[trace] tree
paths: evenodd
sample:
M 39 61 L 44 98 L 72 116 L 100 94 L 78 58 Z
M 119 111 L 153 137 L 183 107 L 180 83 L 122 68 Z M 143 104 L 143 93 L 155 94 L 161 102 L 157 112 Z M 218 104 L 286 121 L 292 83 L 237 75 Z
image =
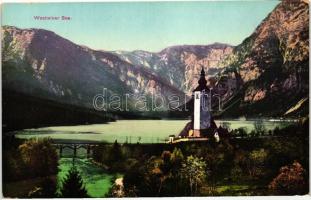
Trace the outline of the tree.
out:
M 190 195 L 197 195 L 198 190 L 204 181 L 206 177 L 206 164 L 203 160 L 202 158 L 199 158 L 191 155 L 190 157 L 189 155 L 182 165 L 181 174 L 186 180 L 190 188 Z
M 280 128 L 278 126 L 273 130 L 273 134 L 277 136 L 280 135 Z
M 275 174 L 278 174 L 281 167 L 290 164 L 294 160 L 299 160 L 300 162 L 303 166 L 307 166 L 309 162 L 309 157 L 307 152 L 309 151 L 308 146 L 309 148 L 309 143 L 308 138 L 303 138 L 296 136 L 289 137 L 291 138 L 285 137 L 273 138 L 265 141 L 264 146 L 265 144 L 265 149 L 266 149 L 270 152 L 272 152 L 268 154 L 267 160 L 267 164 L 270 172 L 272 176 L 275 176 Z
M 183 155 L 180 149 L 175 148 L 173 152 L 167 151 L 163 151 L 161 157 L 156 157 L 154 156 L 150 158 L 146 164 L 146 168 L 144 176 L 145 182 L 144 188 L 147 185 L 149 189 L 149 193 L 153 196 L 178 196 L 187 195 L 187 190 L 185 190 L 185 181 L 181 178 L 181 174 L 180 170 L 182 165 L 183 159 Z
M 170 178 L 168 179 L 165 185 L 165 189 L 167 194 L 175 196 L 183 196 L 188 195 L 188 193 L 186 187 L 187 185 L 182 177 L 181 171 L 183 160 L 184 162 L 184 156 L 180 148 L 177 148 L 175 147 L 172 153 L 170 158 L 171 168 L 170 172 L 171 174 Z
M 163 173 L 164 174 L 169 174 L 169 173 L 171 169 L 171 152 L 169 151 L 163 151 L 161 157 L 161 164 L 159 166 L 161 170 Z
M 258 179 L 262 177 L 268 173 L 268 170 L 266 166 L 267 161 L 268 153 L 265 149 L 257 149 L 259 150 L 254 150 L 250 152 L 242 150 L 238 150 L 236 151 L 233 163 L 234 165 L 232 169 L 231 170 L 231 177 L 234 181 L 238 181 L 244 179 Z
M 21 145 L 18 147 L 22 159 L 31 174 L 35 176 L 45 176 L 55 174 L 57 173 L 58 159 L 56 149 L 52 144 L 51 140 L 47 138 L 43 138 L 45 139 L 31 139 L 26 141 Z
M 171 155 L 170 160 L 172 167 L 173 175 L 175 175 L 179 172 L 178 171 L 181 167 L 182 163 L 184 159 L 184 156 L 181 150 L 180 149 L 175 147 L 172 154 Z
M 263 134 L 267 131 L 266 130 L 263 120 L 256 120 L 254 123 L 254 127 L 256 134 L 256 135 L 260 136 L 258 135 L 265 135 Z
M 260 149 L 258 150 L 253 150 L 253 151 L 249 153 L 249 157 L 246 160 L 247 169 L 250 177 L 254 178 L 258 178 L 264 174 L 265 170 L 265 163 L 267 159 L 267 151 L 263 150 L 265 149 Z
M 240 149 L 235 152 L 234 162 L 233 160 L 234 164 L 234 165 L 232 169 L 231 170 L 231 177 L 233 181 L 240 181 L 245 178 L 247 173 L 245 173 L 246 169 L 246 162 L 248 155 L 246 154 L 248 153 L 243 150 Z
M 11 149 L 3 152 L 3 161 L 3 173 L 3 181 L 6 182 L 12 181 L 15 180 L 19 180 L 29 176 L 28 169 L 28 168 L 23 161 L 19 152 L 15 149 Z
M 70 170 L 62 184 L 62 188 L 60 192 L 62 198 L 84 198 L 88 197 L 87 191 L 84 186 L 83 181 L 78 171 L 74 165 Z
M 117 162 L 122 160 L 123 156 L 120 144 L 117 141 L 116 139 L 109 153 L 109 161 L 112 162 Z
M 240 137 L 246 137 L 247 135 L 247 127 L 241 127 L 237 129 L 238 135 Z
M 307 181 L 305 177 L 306 176 L 306 172 L 300 163 L 296 161 L 291 165 L 289 165 L 282 167 L 281 166 L 280 172 L 272 181 L 269 185 L 269 189 L 270 189 L 275 193 L 281 195 L 300 195 L 307 194 L 308 192 L 308 186 Z
M 145 168 L 140 163 L 136 163 L 132 167 L 131 166 L 125 174 L 123 178 L 124 192 L 125 196 L 129 197 L 133 197 L 144 196 L 148 191 L 146 192 L 144 191 L 148 189 L 145 184 L 144 176 Z
M 227 168 L 225 161 L 226 152 L 216 147 L 217 148 L 212 148 L 208 150 L 208 151 L 204 157 L 205 161 L 206 161 L 209 174 L 209 191 L 210 193 L 214 193 L 216 191 L 216 187 L 215 186 L 218 179 L 220 179 L 221 176 L 225 176 L 224 170 L 225 172 Z
M 101 143 L 99 144 L 98 145 L 94 147 L 92 157 L 94 161 L 95 159 L 95 161 L 103 164 L 104 162 L 105 164 L 106 157 L 107 157 L 105 152 L 109 151 L 106 149 L 108 149 L 106 144 Z

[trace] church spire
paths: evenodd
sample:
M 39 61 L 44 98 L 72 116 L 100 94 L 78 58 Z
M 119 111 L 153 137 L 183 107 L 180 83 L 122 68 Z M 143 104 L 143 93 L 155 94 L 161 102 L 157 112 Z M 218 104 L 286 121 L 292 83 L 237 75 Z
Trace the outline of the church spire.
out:
M 199 82 L 198 80 L 199 86 L 203 88 L 204 87 L 206 87 L 207 82 L 205 78 L 205 73 L 203 65 L 202 67 L 200 77 Z
M 194 91 L 198 91 L 207 90 L 205 91 L 209 90 L 207 86 L 207 80 L 205 78 L 206 74 L 205 73 L 203 65 L 202 67 L 199 80 L 198 83 L 199 84 L 194 90 Z
M 201 76 L 204 76 L 205 78 L 205 73 L 203 65 L 201 71 Z

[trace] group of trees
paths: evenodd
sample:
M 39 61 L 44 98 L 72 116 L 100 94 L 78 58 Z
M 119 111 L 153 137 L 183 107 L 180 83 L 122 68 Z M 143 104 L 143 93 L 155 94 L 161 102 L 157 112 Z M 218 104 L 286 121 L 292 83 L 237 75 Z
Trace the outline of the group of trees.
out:
M 265 149 L 258 149 L 247 152 L 249 151 L 239 150 L 235 153 L 234 162 L 234 164 L 231 170 L 231 177 L 235 182 L 246 180 L 259 180 L 259 179 L 264 177 L 268 170 L 265 165 L 267 161 L 267 157 L 268 153 Z
M 206 180 L 207 174 L 207 168 L 204 160 L 195 156 L 189 156 L 185 157 L 179 148 L 175 148 L 172 152 L 164 150 L 161 156 L 153 156 L 144 163 L 134 162 L 125 174 L 123 179 L 124 189 L 124 195 L 127 196 L 192 196 L 200 194 L 200 189 Z
M 56 150 L 57 149 L 52 146 L 50 139 L 47 138 L 43 139 L 33 139 L 27 140 L 21 145 L 18 147 L 23 162 L 26 167 L 27 165 L 28 171 L 32 176 L 36 177 L 40 177 L 57 174 L 58 170 L 58 156 Z
M 308 126 L 307 121 L 308 123 L 308 119 L 304 118 L 299 122 L 299 127 L 297 130 L 297 124 L 288 125 L 288 126 L 281 128 L 277 126 L 272 130 L 268 130 L 265 125 L 263 121 L 264 120 L 256 120 L 253 125 L 254 127 L 250 132 L 247 127 L 240 127 L 236 129 L 230 129 L 230 123 L 228 122 L 223 123 L 220 125 L 228 130 L 229 130 L 229 135 L 233 137 L 239 137 L 243 138 L 248 137 L 271 136 L 288 136 L 303 135 L 306 137 L 308 137 L 307 131 L 304 131 L 308 129 L 306 126 Z
M 45 177 L 40 183 L 40 184 L 35 187 L 29 192 L 27 197 L 30 198 L 57 198 L 55 197 L 62 198 L 85 198 L 89 197 L 81 176 L 79 172 L 75 166 L 72 166 L 64 179 L 61 184 L 61 187 L 59 192 L 57 191 L 57 187 L 56 180 L 48 177 Z
M 4 184 L 14 181 L 29 179 L 38 179 L 40 180 L 28 193 L 25 197 L 30 198 L 34 198 L 73 197 L 88 197 L 87 192 L 85 188 L 81 177 L 78 171 L 74 166 L 68 173 L 62 184 L 62 188 L 59 194 L 57 192 L 56 174 L 58 173 L 58 157 L 56 149 L 52 144 L 51 140 L 47 138 L 39 139 L 20 140 L 15 138 L 12 138 L 4 142 L 3 153 L 4 158 L 3 167 L 4 172 L 3 177 Z M 4 194 L 6 197 L 6 192 L 4 189 Z
M 27 197 L 33 197 L 37 198 L 48 197 L 54 197 L 56 189 L 56 181 L 55 177 L 58 171 L 58 156 L 55 148 L 52 144 L 50 139 L 37 139 L 21 140 L 14 138 L 6 138 L 3 142 L 4 146 L 3 147 L 3 183 L 6 184 L 10 182 L 28 179 L 35 179 L 40 180 L 33 189 L 29 192 Z M 6 190 L 4 190 L 4 194 L 6 197 Z
M 206 143 L 185 143 L 157 146 L 157 149 L 162 149 L 162 154 L 156 150 L 152 151 L 152 145 L 134 145 L 129 154 L 127 145 L 118 145 L 118 151 L 115 155 L 121 154 L 121 159 L 118 163 L 123 163 L 125 167 L 121 168 L 124 175 L 124 196 L 162 196 L 221 195 L 216 188 L 220 185 L 235 184 L 247 184 L 256 185 L 256 187 L 251 187 L 245 194 L 257 195 L 280 194 L 306 194 L 308 190 L 308 171 L 309 167 L 308 158 L 308 137 L 305 136 L 308 131 L 305 123 L 304 123 L 282 129 L 277 129 L 282 135 L 282 137 L 263 138 L 249 138 L 241 139 L 229 138 L 222 140 L 218 143 L 213 141 Z M 293 182 L 287 181 L 284 177 L 288 178 L 295 175 Z M 112 147 L 116 148 L 116 143 Z M 285 188 L 284 183 L 288 183 Z M 259 127 L 260 130 L 266 130 Z M 300 173 L 292 173 L 294 171 Z M 284 189 L 287 187 L 291 189 Z
M 272 131 L 267 131 L 266 127 L 265 126 L 263 121 L 261 120 L 255 120 L 253 126 L 254 124 L 254 129 L 249 132 L 248 133 L 247 127 L 240 127 L 236 129 L 232 129 L 231 131 L 231 124 L 228 122 L 223 122 L 219 125 L 223 128 L 227 130 L 228 130 L 230 135 L 236 137 L 248 137 L 246 136 L 256 137 L 267 134 L 272 134 Z
M 44 177 L 57 174 L 58 168 L 58 156 L 56 150 L 52 145 L 50 139 L 32 139 L 22 142 L 17 142 L 11 145 L 12 146 L 7 145 L 4 149 L 3 157 L 5 161 L 3 166 L 5 171 L 4 176 L 4 181 L 8 182 L 18 180 L 37 177 Z
M 120 144 L 116 140 L 112 145 L 108 144 L 99 144 L 94 150 L 92 156 L 93 160 L 97 162 L 102 164 L 107 168 L 109 167 L 110 172 L 120 171 L 124 171 L 123 170 L 125 166 L 124 163 L 124 159 L 125 157 L 124 152 L 123 152 Z

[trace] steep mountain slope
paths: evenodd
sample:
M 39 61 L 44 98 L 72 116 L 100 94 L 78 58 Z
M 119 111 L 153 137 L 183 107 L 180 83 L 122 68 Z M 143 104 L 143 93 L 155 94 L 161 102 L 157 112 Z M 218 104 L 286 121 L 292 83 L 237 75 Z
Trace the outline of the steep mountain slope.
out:
M 291 1 L 287 0 L 280 3 L 263 21 L 257 28 L 253 34 L 244 40 L 241 44 L 234 48 L 232 54 L 222 61 L 221 65 L 226 67 L 219 75 L 217 84 L 218 92 L 222 94 L 226 102 L 226 109 L 224 114 L 229 116 L 236 115 L 258 116 L 262 115 L 267 116 L 281 115 L 285 114 L 287 110 L 294 106 L 302 99 L 308 96 L 309 82 L 309 5 L 304 1 Z
M 239 45 L 235 47 L 225 44 L 171 46 L 156 53 L 144 51 L 136 51 L 130 52 L 120 51 L 114 52 L 96 51 L 89 48 L 77 45 L 49 31 L 37 29 L 21 29 L 7 26 L 2 28 L 3 41 L 2 50 L 3 66 L 2 70 L 3 88 L 24 93 L 32 96 L 54 100 L 59 102 L 92 108 L 93 96 L 102 93 L 104 87 L 108 89 L 108 98 L 115 94 L 122 95 L 128 93 L 149 95 L 147 100 L 151 101 L 150 94 L 162 95 L 166 98 L 175 93 L 183 99 L 184 93 L 189 94 L 197 85 L 198 74 L 203 66 L 210 77 L 216 74 L 216 79 L 211 78 L 209 83 L 213 88 L 213 92 L 220 94 L 223 100 L 224 110 L 220 114 L 231 117 L 246 116 L 288 116 L 303 115 L 307 113 L 309 82 L 309 11 L 308 1 L 298 0 L 293 1 L 284 0 L 266 17 L 253 33 Z M 129 104 L 131 108 L 136 105 L 134 101 L 130 100 Z
M 204 67 L 207 72 L 210 76 L 215 74 L 221 70 L 219 63 L 223 58 L 231 53 L 233 47 L 227 44 L 216 43 L 209 45 L 192 45 L 174 46 L 166 48 L 159 52 L 155 53 L 144 51 L 137 51 L 129 52 L 121 51 L 113 52 L 118 56 L 125 61 L 141 67 L 146 68 L 159 76 L 164 78 L 170 82 L 174 86 L 188 94 L 191 94 L 192 90 L 196 87 L 201 68 Z
M 166 96 L 173 94 L 183 97 L 183 92 L 172 86 L 163 79 L 142 68 L 139 68 L 120 59 L 116 56 L 108 52 L 97 51 L 77 45 L 49 31 L 38 29 L 19 29 L 15 27 L 5 26 L 2 30 L 3 51 L 2 55 L 3 61 L 3 71 L 2 76 L 4 89 L 22 92 L 29 95 L 92 108 L 93 97 L 97 94 L 102 94 L 105 87 L 108 92 L 108 97 L 115 94 L 122 95 L 122 99 L 126 93 L 135 94 L 145 94 L 149 95 L 154 94 Z M 135 106 L 134 97 L 129 99 L 129 106 Z M 122 101 L 123 105 L 126 102 Z

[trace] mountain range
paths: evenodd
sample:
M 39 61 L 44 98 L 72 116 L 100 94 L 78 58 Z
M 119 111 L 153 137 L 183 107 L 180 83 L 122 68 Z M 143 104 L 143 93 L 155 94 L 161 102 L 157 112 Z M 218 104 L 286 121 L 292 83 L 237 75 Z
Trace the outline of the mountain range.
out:
M 85 46 L 76 44 L 50 31 L 41 29 L 22 29 L 11 26 L 2 26 L 2 78 L 3 90 L 17 92 L 31 96 L 71 105 L 93 109 L 93 97 L 103 92 L 103 88 L 107 88 L 108 97 L 129 93 L 139 95 L 147 95 L 149 102 L 152 95 L 157 94 L 166 98 L 171 95 L 177 95 L 183 100 L 191 95 L 192 90 L 196 87 L 200 71 L 203 66 L 207 73 L 208 84 L 216 93 L 220 94 L 223 102 L 223 110 L 216 115 L 227 117 L 254 116 L 289 116 L 306 115 L 309 91 L 309 6 L 307 1 L 291 1 L 287 0 L 281 2 L 259 25 L 253 33 L 237 46 L 219 43 L 207 45 L 185 45 L 168 47 L 159 52 L 150 52 L 141 50 L 133 51 L 112 51 L 94 50 Z M 135 108 L 135 101 L 130 101 L 130 107 Z
M 196 46 L 192 45 L 182 46 L 176 46 L 167 48 L 158 53 L 153 53 L 144 51 L 124 52 L 115 52 L 99 51 L 93 50 L 84 46 L 77 45 L 66 39 L 61 37 L 50 31 L 39 29 L 20 29 L 16 27 L 6 26 L 2 28 L 3 36 L 3 84 L 5 89 L 22 92 L 28 94 L 67 103 L 86 106 L 91 108 L 94 96 L 103 93 L 103 88 L 107 88 L 109 95 L 117 94 L 123 96 L 127 93 L 131 94 L 156 95 L 167 97 L 174 94 L 183 99 L 186 94 L 190 94 L 192 90 L 197 84 L 197 78 L 202 66 L 207 69 L 210 74 L 214 74 L 220 70 L 218 64 L 226 55 L 230 54 L 232 50 L 232 46 L 218 43 L 204 46 Z

